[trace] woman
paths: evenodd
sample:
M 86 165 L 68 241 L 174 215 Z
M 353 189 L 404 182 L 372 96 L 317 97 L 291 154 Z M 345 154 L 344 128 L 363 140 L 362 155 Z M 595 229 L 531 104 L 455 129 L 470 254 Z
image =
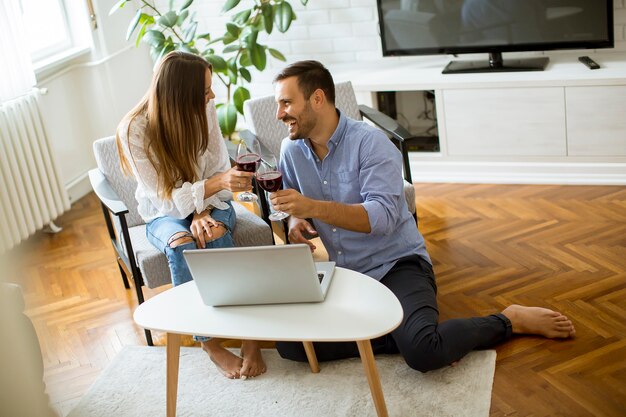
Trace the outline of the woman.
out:
M 192 279 L 182 253 L 184 249 L 232 247 L 234 243 L 231 233 L 235 223 L 235 213 L 231 204 L 232 192 L 250 189 L 252 173 L 240 171 L 230 166 L 227 150 L 218 124 L 212 88 L 212 68 L 205 60 L 192 54 L 176 51 L 170 53 L 163 58 L 153 76 L 151 86 L 142 100 L 124 118 L 117 129 L 117 143 L 123 171 L 134 176 L 138 183 L 135 195 L 138 202 L 138 211 L 146 223 L 147 239 L 167 256 L 174 287 Z M 241 351 L 242 358 L 221 347 L 221 340 L 195 336 L 211 359 L 228 378 L 253 377 L 266 371 L 257 341 L 243 341 Z

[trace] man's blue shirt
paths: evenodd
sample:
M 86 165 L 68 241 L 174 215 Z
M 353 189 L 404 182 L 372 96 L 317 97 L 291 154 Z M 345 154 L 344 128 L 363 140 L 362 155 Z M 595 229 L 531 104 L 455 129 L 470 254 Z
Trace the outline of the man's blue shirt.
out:
M 313 219 L 314 226 L 329 254 L 329 258 L 341 266 L 366 274 L 379 280 L 391 269 L 398 259 L 416 254 L 431 263 L 422 236 L 417 229 L 414 219 L 408 210 L 403 188 L 402 171 L 402 157 L 398 150 L 382 131 L 363 122 L 350 119 L 338 112 L 340 117 L 338 126 L 328 143 L 328 155 L 321 161 L 313 151 L 309 139 L 283 140 L 279 165 L 283 175 L 283 187 L 295 189 L 305 196 L 316 200 L 333 201 L 346 204 L 362 204 L 368 214 L 371 232 L 367 234 L 344 229 Z

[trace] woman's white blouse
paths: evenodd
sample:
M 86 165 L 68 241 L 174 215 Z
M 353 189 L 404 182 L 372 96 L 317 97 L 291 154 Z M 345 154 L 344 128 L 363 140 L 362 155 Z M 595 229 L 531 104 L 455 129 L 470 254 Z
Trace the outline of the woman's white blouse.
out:
M 173 190 L 170 200 L 161 199 L 157 192 L 157 171 L 149 159 L 145 145 L 145 131 L 147 123 L 146 115 L 139 115 L 133 120 L 128 130 L 129 120 L 124 120 L 117 129 L 124 153 L 131 167 L 138 184 L 135 194 L 138 204 L 138 212 L 146 223 L 158 217 L 168 216 L 181 219 L 194 212 L 199 213 L 209 207 L 214 207 L 220 209 L 225 209 L 229 206 L 224 202 L 232 199 L 232 193 L 227 190 L 222 190 L 215 194 L 204 198 L 204 181 L 217 173 L 228 171 L 231 167 L 227 150 L 219 126 L 214 102 L 212 99 L 207 106 L 207 115 L 209 134 L 209 141 L 208 150 L 198 158 L 198 166 L 196 172 L 196 177 L 201 179 L 193 183 L 187 182 L 179 182 Z

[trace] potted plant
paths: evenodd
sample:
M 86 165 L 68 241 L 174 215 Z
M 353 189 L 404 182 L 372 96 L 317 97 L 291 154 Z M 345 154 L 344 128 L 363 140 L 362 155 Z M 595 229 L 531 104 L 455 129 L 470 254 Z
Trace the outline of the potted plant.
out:
M 144 41 L 149 45 L 151 57 L 156 64 L 164 55 L 174 50 L 182 50 L 200 55 L 212 64 L 214 74 L 226 88 L 225 102 L 216 104 L 220 127 L 224 136 L 231 139 L 236 127 L 238 114 L 243 114 L 243 103 L 250 98 L 250 91 L 244 86 L 252 81 L 252 76 L 248 68 L 253 67 L 260 71 L 265 70 L 268 54 L 278 60 L 285 61 L 283 54 L 277 50 L 261 44 L 257 40 L 260 32 L 272 33 L 275 29 L 282 33 L 286 32 L 297 16 L 288 0 L 225 0 L 221 13 L 231 13 L 224 32 L 218 35 L 207 33 L 198 33 L 198 22 L 195 17 L 195 12 L 190 12 L 189 8 L 195 0 L 169 0 L 167 10 L 157 5 L 155 0 L 120 0 L 111 8 L 110 15 L 128 4 L 136 8 L 136 12 L 129 25 L 126 35 L 128 41 L 136 31 L 135 46 Z M 304 6 L 309 0 L 299 0 Z

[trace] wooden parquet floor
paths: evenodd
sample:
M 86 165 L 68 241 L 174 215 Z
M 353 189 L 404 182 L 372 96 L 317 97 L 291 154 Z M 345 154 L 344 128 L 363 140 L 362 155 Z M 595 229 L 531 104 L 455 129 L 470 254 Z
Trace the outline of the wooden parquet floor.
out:
M 416 189 L 420 228 L 426 239 L 438 279 L 441 319 L 494 313 L 512 303 L 543 306 L 561 311 L 573 320 L 577 329 L 577 338 L 561 341 L 526 336 L 517 337 L 499 346 L 490 416 L 626 416 L 626 187 L 580 186 L 417 184 Z M 57 221 L 65 230 L 57 235 L 37 234 L 22 246 L 22 250 L 11 254 L 10 279 L 21 284 L 26 297 L 27 313 L 35 324 L 43 353 L 47 389 L 54 407 L 64 416 L 124 345 L 145 344 L 143 333 L 131 320 L 136 303 L 133 290 L 124 290 L 96 198 L 90 195 L 73 204 L 73 209 Z

